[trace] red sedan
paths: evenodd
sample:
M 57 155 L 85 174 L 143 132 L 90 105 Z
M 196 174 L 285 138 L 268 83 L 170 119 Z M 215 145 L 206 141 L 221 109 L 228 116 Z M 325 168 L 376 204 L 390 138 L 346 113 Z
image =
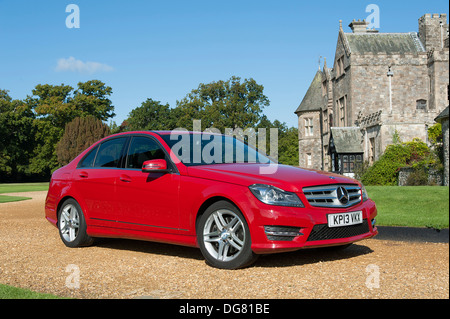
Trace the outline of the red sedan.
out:
M 145 240 L 199 247 L 207 262 L 214 267 L 232 269 L 250 265 L 261 254 L 290 251 L 311 247 L 346 246 L 356 241 L 375 236 L 377 232 L 375 221 L 377 210 L 374 202 L 369 199 L 363 185 L 355 180 L 339 175 L 276 164 L 270 158 L 232 136 L 205 133 L 141 131 L 116 134 L 98 141 L 65 166 L 53 173 L 45 205 L 46 219 L 58 228 L 62 240 L 67 247 L 90 246 L 96 237 L 112 237 Z

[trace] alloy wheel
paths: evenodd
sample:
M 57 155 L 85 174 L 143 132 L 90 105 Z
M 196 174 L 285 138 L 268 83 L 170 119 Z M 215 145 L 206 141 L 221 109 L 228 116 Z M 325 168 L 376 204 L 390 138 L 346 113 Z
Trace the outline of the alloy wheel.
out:
M 80 216 L 78 211 L 76 207 L 72 204 L 68 204 L 62 209 L 61 214 L 59 225 L 61 234 L 64 239 L 68 242 L 73 242 L 77 237 L 79 231 L 80 223 Z
M 231 261 L 238 257 L 244 247 L 245 241 L 245 234 L 244 225 L 240 217 L 232 211 L 225 209 L 214 211 L 207 219 L 203 231 L 203 237 L 205 248 L 211 256 L 217 260 L 225 262 Z

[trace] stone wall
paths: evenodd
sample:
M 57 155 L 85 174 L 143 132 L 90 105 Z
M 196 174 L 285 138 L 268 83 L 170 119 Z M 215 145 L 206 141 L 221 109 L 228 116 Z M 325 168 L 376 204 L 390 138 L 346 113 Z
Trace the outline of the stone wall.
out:
M 298 121 L 299 135 L 299 165 L 300 167 L 316 169 L 322 169 L 322 145 L 320 127 L 321 126 L 320 119 L 320 111 L 313 111 L 309 112 L 303 112 L 299 113 Z M 307 136 L 305 129 L 305 119 L 311 118 L 313 125 L 313 136 Z M 311 165 L 308 165 L 308 154 L 311 154 Z
M 428 176 L 428 185 L 441 186 L 443 185 L 443 175 L 441 171 L 431 170 L 427 170 L 426 173 Z M 398 182 L 398 186 L 408 186 L 407 182 L 410 175 L 410 174 L 414 172 L 414 169 L 410 167 L 404 167 L 406 168 L 401 168 L 399 171 Z
M 429 104 L 429 108 L 433 110 L 442 110 L 449 105 L 448 95 L 449 75 L 449 50 L 450 49 L 446 48 L 440 51 L 434 50 L 428 53 L 428 73 L 430 84 Z
M 421 41 L 425 47 L 426 51 L 433 49 L 439 49 L 443 46 L 445 39 L 447 36 L 448 25 L 447 22 L 447 14 L 424 14 L 419 20 L 419 37 Z
M 449 163 L 450 159 L 449 148 L 450 143 L 449 138 L 449 122 L 448 118 L 440 124 L 442 124 L 443 141 L 444 149 L 444 184 L 445 186 L 449 186 Z

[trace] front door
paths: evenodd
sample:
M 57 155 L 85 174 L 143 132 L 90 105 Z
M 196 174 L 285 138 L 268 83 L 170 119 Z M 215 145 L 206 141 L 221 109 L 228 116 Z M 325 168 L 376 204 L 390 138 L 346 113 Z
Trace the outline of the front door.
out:
M 125 164 L 125 168 L 121 169 L 117 182 L 117 200 L 118 204 L 117 209 L 118 227 L 146 231 L 169 232 L 177 232 L 179 225 L 179 212 L 178 195 L 180 179 L 180 175 L 174 172 L 164 173 L 142 173 L 142 165 L 144 161 L 155 159 L 166 159 L 169 168 L 172 165 L 168 159 L 160 144 L 154 138 L 143 136 L 134 136 L 130 142 Z

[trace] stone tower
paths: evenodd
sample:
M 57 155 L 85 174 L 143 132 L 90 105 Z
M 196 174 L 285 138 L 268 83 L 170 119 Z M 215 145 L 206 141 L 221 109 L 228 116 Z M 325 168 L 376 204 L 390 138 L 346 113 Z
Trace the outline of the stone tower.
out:
M 444 46 L 445 39 L 448 38 L 448 33 L 447 14 L 424 14 L 419 20 L 419 37 L 427 52 L 431 50 L 441 50 Z

